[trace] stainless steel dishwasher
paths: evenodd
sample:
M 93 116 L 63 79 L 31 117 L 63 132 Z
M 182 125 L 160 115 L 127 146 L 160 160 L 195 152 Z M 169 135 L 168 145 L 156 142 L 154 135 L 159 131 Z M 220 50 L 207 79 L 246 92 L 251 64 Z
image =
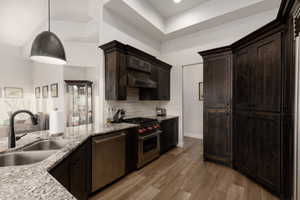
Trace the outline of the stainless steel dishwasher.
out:
M 92 193 L 106 185 L 111 183 L 124 175 L 125 175 L 125 170 L 126 142 L 126 138 L 124 132 L 118 132 L 110 135 L 94 137 L 92 141 Z

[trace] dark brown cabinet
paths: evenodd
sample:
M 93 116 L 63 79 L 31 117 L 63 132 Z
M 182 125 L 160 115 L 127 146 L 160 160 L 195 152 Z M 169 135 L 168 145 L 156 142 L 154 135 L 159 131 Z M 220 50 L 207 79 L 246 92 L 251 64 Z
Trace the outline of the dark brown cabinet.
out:
M 281 158 L 280 151 L 281 147 L 280 146 L 281 141 L 280 130 L 280 115 L 272 113 L 255 113 L 254 116 L 255 124 L 254 128 L 256 133 L 257 151 L 257 179 L 268 188 L 275 193 L 280 194 L 280 182 L 281 184 L 280 171 Z
M 232 164 L 232 136 L 231 138 L 232 126 L 231 122 L 232 120 L 232 69 L 233 55 L 231 49 L 226 48 L 222 48 L 215 51 L 200 52 L 204 60 L 204 126 L 204 159 L 213 161 L 231 166 Z
M 157 88 L 149 89 L 145 88 L 141 88 L 140 91 L 140 100 L 159 100 L 166 101 L 170 100 L 170 92 L 171 70 L 171 66 L 161 61 L 156 61 L 153 68 L 152 67 L 151 79 L 157 82 Z
M 229 47 L 225 47 L 206 51 L 199 53 L 203 56 L 204 64 L 204 93 L 205 97 L 204 104 L 204 159 L 227 165 L 232 165 L 235 169 L 248 176 L 268 189 L 274 194 L 281 196 L 288 196 L 285 183 L 291 184 L 291 175 L 290 170 L 291 160 L 287 144 L 292 144 L 290 138 L 289 134 L 292 134 L 291 129 L 283 125 L 286 123 L 283 118 L 287 115 L 284 110 L 284 102 L 291 97 L 285 96 L 285 86 L 291 81 L 285 78 L 287 65 L 284 64 L 286 55 L 283 50 L 285 46 L 284 30 L 283 26 L 278 26 L 270 24 L 271 28 L 266 32 L 249 40 L 243 39 L 246 42 L 238 42 Z M 282 174 L 289 174 L 289 176 L 282 176 Z
M 258 145 L 255 125 L 255 121 L 252 115 L 247 112 L 236 112 L 233 117 L 234 121 L 233 128 L 234 129 L 233 134 L 237 134 L 233 136 L 234 144 L 234 166 L 242 172 L 249 176 L 254 176 L 257 172 L 257 144 Z
M 281 32 L 274 35 L 270 36 L 259 42 L 255 44 L 255 50 L 256 50 L 254 55 L 255 61 L 253 69 L 253 87 L 252 89 L 253 103 L 252 105 L 253 109 L 261 111 L 280 112 L 281 100 L 281 93 L 282 83 L 281 79 L 282 75 L 281 52 Z
M 162 132 L 160 136 L 160 149 L 161 153 L 164 153 L 171 149 L 172 147 L 176 147 L 178 143 L 178 118 L 176 118 L 172 119 L 164 120 L 160 123 Z
M 87 152 L 84 145 L 83 147 L 79 148 L 70 158 L 69 169 L 70 186 L 69 188 L 71 192 L 76 198 L 81 199 L 87 199 L 88 193 L 88 183 L 87 181 L 88 171 L 87 167 L 89 159 L 86 159 L 86 152 Z
M 282 71 L 281 38 L 281 33 L 277 33 L 258 42 L 238 50 L 235 52 L 234 69 L 234 108 L 238 110 L 248 110 L 250 109 L 259 111 L 280 112 L 281 106 Z
M 154 100 L 166 100 L 170 100 L 170 68 L 165 68 L 159 67 L 158 70 L 158 88 L 156 89 L 157 91 L 157 98 L 155 99 L 154 97 Z
M 204 87 L 205 101 L 205 107 L 214 108 L 224 108 L 230 106 L 231 96 L 232 63 L 232 54 L 230 50 L 229 52 L 221 53 L 214 55 L 210 55 L 204 56 L 204 82 L 206 83 Z
M 233 83 L 234 91 L 234 108 L 237 109 L 242 110 L 246 110 L 250 108 L 251 102 L 251 68 L 253 65 L 252 58 L 254 50 L 253 48 L 249 47 L 248 47 L 237 51 L 234 56 L 234 85 Z
M 54 177 L 72 194 L 79 200 L 84 200 L 88 199 L 89 189 L 90 184 L 89 183 L 90 178 L 89 174 L 90 160 L 90 145 L 89 141 L 77 149 L 69 156 L 50 171 L 53 177 Z
M 133 128 L 131 129 L 130 129 L 125 132 L 126 136 L 126 173 L 129 173 L 137 169 L 137 163 L 138 157 L 137 159 L 138 151 L 138 139 L 137 128 Z
M 231 120 L 230 114 L 225 110 L 220 110 L 206 109 L 204 115 L 204 125 L 205 123 L 204 132 L 204 160 L 211 160 L 222 163 L 227 165 L 231 165 L 232 159 L 232 153 Z
M 104 50 L 105 58 L 105 96 L 106 100 L 127 100 L 127 87 L 139 88 L 139 100 L 170 100 L 170 75 L 172 66 L 140 50 L 128 45 L 123 44 L 117 41 L 112 41 L 99 47 Z
M 235 154 L 234 163 L 235 168 L 258 181 L 275 193 L 279 195 L 280 187 L 280 141 L 280 115 L 275 113 L 262 113 L 258 112 L 248 113 L 239 111 L 234 114 L 234 149 Z

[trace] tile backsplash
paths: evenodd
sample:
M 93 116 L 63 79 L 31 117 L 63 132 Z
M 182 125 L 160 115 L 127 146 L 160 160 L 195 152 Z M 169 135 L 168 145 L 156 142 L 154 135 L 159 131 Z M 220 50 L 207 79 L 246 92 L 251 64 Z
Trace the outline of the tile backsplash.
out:
M 127 100 L 125 101 L 106 101 L 105 112 L 105 118 L 106 120 L 109 116 L 108 108 L 113 108 L 117 109 L 122 108 L 126 111 L 126 116 L 127 118 L 134 117 L 138 117 L 151 116 L 156 115 L 156 107 L 164 107 L 168 103 L 164 101 L 140 101 L 139 98 L 139 89 L 137 88 L 128 88 L 127 91 Z

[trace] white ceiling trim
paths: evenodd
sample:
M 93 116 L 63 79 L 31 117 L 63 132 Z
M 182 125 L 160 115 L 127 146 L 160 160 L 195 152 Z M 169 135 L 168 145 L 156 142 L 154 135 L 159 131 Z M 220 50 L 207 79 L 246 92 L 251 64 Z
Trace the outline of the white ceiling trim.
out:
M 220 3 L 220 0 L 214 0 L 204 1 L 196 7 L 166 19 L 160 15 L 158 11 L 146 1 L 136 0 L 107 0 L 105 7 L 120 14 L 125 19 L 131 22 L 140 21 L 144 21 L 144 23 L 138 23 L 138 26 L 143 29 L 151 29 L 147 31 L 150 34 L 155 33 L 155 37 L 161 39 L 173 39 L 184 35 L 193 33 L 202 29 L 211 27 L 228 21 L 245 17 L 269 10 L 278 9 L 280 5 L 281 0 L 249 0 L 245 1 L 237 0 L 226 0 L 226 3 Z

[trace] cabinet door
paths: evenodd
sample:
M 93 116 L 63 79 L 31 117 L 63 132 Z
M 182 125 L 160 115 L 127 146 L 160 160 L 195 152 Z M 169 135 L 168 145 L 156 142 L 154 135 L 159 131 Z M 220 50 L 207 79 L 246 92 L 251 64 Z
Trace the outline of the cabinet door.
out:
M 137 168 L 137 164 L 138 146 L 138 139 L 137 128 L 132 128 L 125 132 L 126 136 L 126 174 L 127 174 L 133 171 Z
M 229 55 L 220 55 L 212 57 L 206 58 L 204 60 L 204 84 L 205 106 L 210 107 L 221 108 L 225 107 L 229 105 L 231 100 L 231 88 L 232 84 L 231 82 L 232 58 L 231 54 Z
M 76 198 L 80 200 L 84 200 L 87 199 L 87 176 L 86 159 L 88 159 L 85 155 L 85 150 L 84 146 L 82 146 L 73 154 L 70 157 L 70 165 L 69 169 L 70 177 L 70 191 Z
M 281 164 L 280 149 L 280 114 L 264 113 L 256 113 L 254 117 L 255 117 L 255 122 L 258 147 L 258 155 L 257 160 L 258 162 L 257 177 L 260 182 L 271 190 L 275 192 L 280 192 L 280 162 Z
M 251 68 L 251 56 L 253 56 L 253 51 L 251 51 L 251 47 L 247 47 L 247 48 L 239 50 L 235 55 L 234 74 L 234 93 L 235 109 L 241 110 L 245 110 L 249 109 L 251 101 L 250 95 L 251 85 L 250 87 L 251 80 L 250 76 Z
M 174 118 L 176 119 L 172 119 L 172 131 L 173 129 L 172 133 L 173 132 L 172 136 L 173 135 L 172 139 L 173 143 L 172 141 L 172 146 L 174 146 L 174 147 L 178 145 L 179 139 L 179 135 L 178 118 Z
M 267 38 L 256 44 L 256 60 L 255 65 L 253 70 L 254 74 L 252 82 L 253 82 L 253 89 L 252 93 L 253 99 L 253 106 L 255 110 L 262 111 L 280 112 L 281 98 L 281 92 L 282 84 L 281 80 L 282 75 L 281 58 L 281 33 L 279 33 Z
M 140 94 L 139 92 L 140 98 L 140 100 L 170 100 L 170 70 L 160 68 L 160 67 L 154 65 L 152 68 L 151 75 L 151 77 L 150 77 L 152 80 L 157 82 L 157 88 L 152 89 L 146 88 L 140 88 Z
M 236 112 L 234 115 L 234 125 L 233 129 L 234 139 L 234 166 L 240 171 L 250 176 L 255 176 L 256 174 L 257 164 L 256 166 L 257 160 L 257 144 L 255 130 L 255 122 L 252 117 L 248 112 Z
M 170 70 L 167 70 L 160 68 L 158 70 L 158 99 L 161 100 L 170 100 Z
M 160 136 L 161 152 L 162 153 L 163 153 L 169 150 L 173 147 L 177 146 L 178 142 L 178 118 L 174 118 L 174 119 L 165 120 L 161 122 L 161 128 L 162 132 Z
M 160 136 L 160 141 L 161 153 L 165 153 L 167 151 L 171 148 L 172 141 L 170 140 L 172 140 L 170 126 L 169 120 L 165 120 L 161 122 L 161 128 L 162 132 Z
M 231 148 L 232 150 L 231 125 L 231 118 L 230 114 L 225 110 L 220 110 L 209 109 L 205 110 L 204 125 L 204 156 L 205 160 L 209 160 L 222 163 L 224 164 L 231 165 L 232 157 Z
M 58 165 L 50 171 L 50 174 L 59 182 L 67 189 L 69 190 L 70 186 L 70 182 L 69 175 L 68 170 L 69 172 L 69 160 L 68 158 L 64 160 Z

